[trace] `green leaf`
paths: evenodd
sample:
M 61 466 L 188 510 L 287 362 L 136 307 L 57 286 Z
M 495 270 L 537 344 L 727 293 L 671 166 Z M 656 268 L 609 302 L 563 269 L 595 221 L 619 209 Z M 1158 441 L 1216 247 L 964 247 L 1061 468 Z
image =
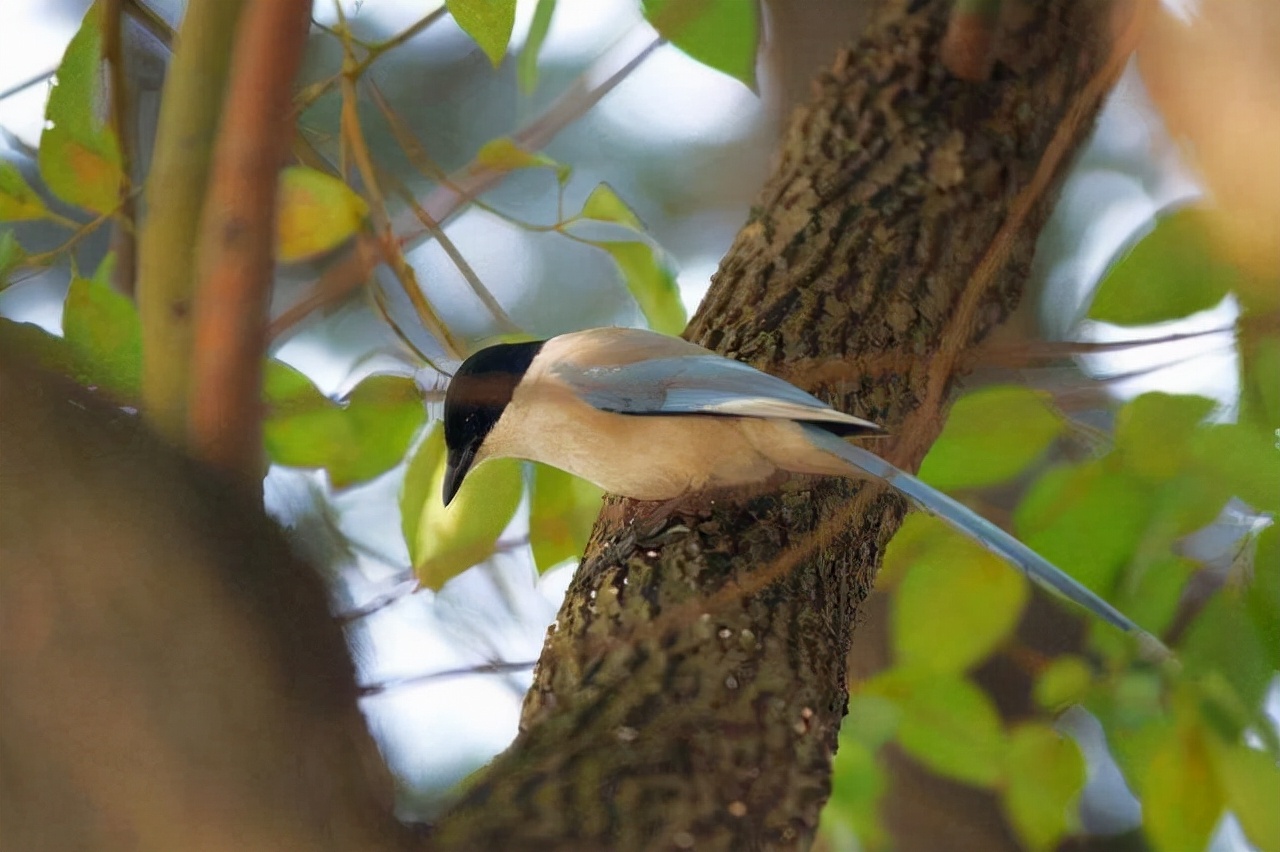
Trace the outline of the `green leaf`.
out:
M 425 409 L 415 383 L 409 376 L 373 375 L 362 380 L 340 404 L 328 399 L 303 375 L 283 365 L 268 370 L 265 395 L 270 412 L 264 424 L 264 438 L 270 459 L 284 466 L 325 469 L 333 487 L 340 489 L 379 476 L 402 462 L 413 438 L 425 420 Z
M 602 182 L 594 188 L 584 203 L 578 217 L 584 219 L 614 223 L 638 232 L 645 231 L 643 223 L 630 207 L 624 202 L 608 184 Z
M 994 555 L 944 527 L 940 521 L 929 519 L 936 529 L 930 545 L 923 548 L 901 580 L 892 601 L 891 641 L 897 661 L 906 666 L 956 675 L 987 657 L 1015 628 L 1028 597 L 1027 580 Z
M 276 249 L 278 259 L 285 263 L 297 262 L 326 252 L 339 246 L 357 233 L 369 213 L 368 204 L 343 181 L 314 169 L 298 166 L 290 166 L 281 171 L 277 221 Z
M 1197 431 L 1192 442 L 1193 450 L 1203 469 L 1220 478 L 1231 488 L 1234 494 L 1258 509 L 1269 512 L 1280 512 L 1280 450 L 1275 435 L 1246 423 L 1214 425 Z
M 482 146 L 475 156 L 475 165 L 493 171 L 503 173 L 521 169 L 544 168 L 555 170 L 559 181 L 564 184 L 571 172 L 568 167 L 543 154 L 526 150 L 507 137 L 500 137 L 489 141 Z
M 102 57 L 101 4 L 94 4 L 87 12 L 80 28 L 69 44 L 56 73 L 56 84 L 51 91 L 45 112 L 46 128 L 42 133 L 38 154 L 39 171 L 51 191 L 67 202 L 100 213 L 109 213 L 119 205 L 124 180 L 118 143 L 113 133 L 99 118 L 105 111 L 106 96 L 101 73 Z
M 842 730 L 838 748 L 832 767 L 833 774 L 831 795 L 821 814 L 821 830 L 829 836 L 844 837 L 856 836 L 860 843 L 857 848 L 879 848 L 889 839 L 879 817 L 879 804 L 888 787 L 888 780 L 884 770 L 877 762 L 874 749 L 859 739 Z M 843 728 L 855 727 L 856 719 Z
M 1262 640 L 1263 647 L 1271 649 L 1270 664 L 1273 669 L 1280 669 L 1280 524 L 1274 521 L 1259 534 L 1255 544 L 1252 581 L 1244 591 L 1244 603 L 1250 619 Z
M 1183 723 L 1168 730 L 1162 741 L 1158 744 L 1140 787 L 1144 818 L 1144 829 L 1160 849 L 1175 850 L 1204 850 L 1223 810 L 1223 795 L 1202 727 Z
M 1235 727 L 1248 723 L 1250 714 L 1263 704 L 1273 677 L 1276 657 L 1280 650 L 1269 645 L 1267 636 L 1259 629 L 1259 624 L 1252 618 L 1246 605 L 1246 593 L 1236 588 L 1224 587 L 1211 598 L 1188 628 L 1179 649 L 1179 656 L 1187 675 L 1196 678 L 1218 677 L 1229 687 L 1230 697 L 1224 699 L 1226 704 L 1235 708 Z
M 87 386 L 96 386 L 122 402 L 136 401 L 140 392 L 142 343 L 139 319 L 133 303 L 127 298 L 111 289 L 108 283 L 112 259 L 107 257 L 92 280 L 73 275 L 64 305 L 62 322 L 63 335 L 74 358 L 76 380 Z
M 1214 749 L 1215 766 L 1226 798 L 1226 806 L 1236 815 L 1246 836 L 1257 850 L 1280 850 L 1280 781 L 1280 769 L 1271 757 L 1259 750 L 1236 744 Z
M 875 750 L 887 743 L 896 735 L 902 716 L 901 710 L 895 702 L 881 695 L 860 692 L 850 696 L 847 708 L 846 719 L 850 720 L 850 724 L 842 726 L 841 735 L 842 741 L 847 738 L 855 739 L 870 749 Z
M 1057 712 L 1084 699 L 1093 687 L 1094 677 L 1093 670 L 1084 659 L 1073 655 L 1065 655 L 1052 660 L 1049 664 L 1039 675 L 1034 685 L 1033 693 L 1037 703 L 1046 710 Z
M 2 230 L 0 234 L 0 291 L 4 290 L 9 284 L 8 275 L 26 259 L 26 253 L 17 240 L 13 232 L 9 230 Z
M 646 20 L 668 41 L 695 60 L 735 78 L 755 90 L 755 65 L 759 37 L 758 4 L 753 0 L 644 0 L 643 9 Z
M 1014 513 L 1014 525 L 1023 541 L 1094 591 L 1105 594 L 1113 588 L 1120 570 L 1134 555 L 1145 530 L 1151 510 L 1149 491 L 1141 481 L 1128 472 L 1110 470 L 1103 463 L 1093 462 L 1078 466 L 1059 466 L 1049 471 L 1033 484 Z
M 474 39 L 477 44 L 487 55 L 495 68 L 502 63 L 513 31 L 516 7 L 516 0 L 446 0 L 446 7 L 459 27 Z
M 1132 670 L 1124 673 L 1105 683 L 1112 688 L 1092 690 L 1085 700 L 1085 707 L 1098 718 L 1106 734 L 1110 752 L 1122 768 L 1131 787 L 1136 787 L 1143 777 L 1157 749 L 1167 736 L 1172 725 L 1166 712 L 1164 686 L 1158 673 L 1148 670 Z
M 1028 723 L 1015 728 L 1011 733 L 1006 757 L 1007 779 L 1003 787 L 1002 802 L 1011 824 L 1028 849 L 1039 850 L 1052 848 L 1075 827 L 1074 806 L 1086 779 L 1085 763 L 1076 744 L 1042 723 Z
M 510 522 L 521 499 L 522 480 L 519 462 L 509 459 L 484 462 L 470 472 L 461 490 L 448 507 L 443 506 L 441 496 L 446 457 L 443 428 L 438 424 L 422 443 L 410 463 L 401 497 L 402 529 L 417 576 L 424 586 L 437 591 L 450 579 L 491 555 L 498 537 Z
M 552 467 L 538 464 L 534 466 L 534 474 L 530 502 L 530 540 L 537 571 L 543 572 L 569 559 L 575 559 L 581 556 L 600 510 L 603 491 L 590 483 Z
M 1143 478 L 1158 480 L 1173 478 L 1186 464 L 1192 434 L 1214 407 L 1214 400 L 1205 397 L 1152 392 L 1138 396 L 1123 406 L 1118 413 L 1115 430 L 1115 445 L 1126 467 Z
M 1187 583 L 1200 567 L 1197 563 L 1171 553 L 1167 553 L 1147 563 L 1136 567 L 1122 584 L 1113 601 L 1117 607 L 1145 629 L 1156 635 L 1163 633 L 1171 624 L 1177 612 Z
M 1216 306 L 1238 283 L 1241 277 L 1234 267 L 1218 258 L 1208 236 L 1202 210 L 1183 208 L 1157 218 L 1154 229 L 1145 235 L 1114 264 L 1101 282 L 1089 311 L 1089 318 L 1121 325 L 1144 325 L 1180 318 Z
M 517 82 L 522 93 L 528 95 L 536 89 L 538 72 L 538 57 L 548 32 L 557 0 L 538 0 L 533 16 L 527 38 L 519 57 L 517 68 Z
M 684 329 L 687 319 L 673 270 L 669 267 L 665 254 L 647 242 L 639 241 L 589 241 L 611 256 L 623 277 L 626 286 L 636 300 L 650 328 L 665 334 L 677 334 Z
M 48 211 L 42 199 L 27 183 L 16 165 L 8 161 L 0 160 L 0 221 L 20 221 L 44 218 Z
M 960 398 L 952 408 L 942 433 L 929 452 L 920 468 L 920 478 L 937 488 L 947 490 L 984 487 L 1009 480 L 1019 475 L 1040 458 L 1064 430 L 1064 421 L 1044 393 L 1017 385 L 998 385 L 977 390 Z
M 966 679 L 956 676 L 896 668 L 865 683 L 863 693 L 882 696 L 897 702 L 901 712 L 897 739 L 901 747 L 916 760 L 940 775 L 980 787 L 993 787 L 1002 776 L 1001 759 L 1005 743 L 998 712 L 986 693 Z
M 1280 337 L 1255 335 L 1251 337 L 1242 335 L 1237 338 L 1240 348 L 1242 383 L 1240 420 L 1263 430 L 1280 428 Z

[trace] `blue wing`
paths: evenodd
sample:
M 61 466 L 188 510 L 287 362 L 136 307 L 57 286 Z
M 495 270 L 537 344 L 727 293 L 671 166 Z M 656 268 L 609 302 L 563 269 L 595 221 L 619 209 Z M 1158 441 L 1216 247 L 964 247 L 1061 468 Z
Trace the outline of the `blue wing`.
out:
M 842 426 L 851 431 L 881 431 L 876 424 L 835 410 L 817 398 L 784 380 L 764 373 L 746 364 L 712 354 L 641 360 L 631 364 L 598 366 L 583 369 L 566 365 L 556 369 L 557 377 L 571 386 L 585 402 L 603 410 L 636 415 L 682 415 L 697 414 L 786 419 Z

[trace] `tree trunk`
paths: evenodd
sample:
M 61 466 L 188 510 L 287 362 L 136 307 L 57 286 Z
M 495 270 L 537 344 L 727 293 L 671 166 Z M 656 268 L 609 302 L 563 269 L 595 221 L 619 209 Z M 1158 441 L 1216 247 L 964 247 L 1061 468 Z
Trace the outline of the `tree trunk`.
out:
M 433 838 L 447 849 L 767 849 L 808 847 L 830 787 L 830 764 L 846 703 L 845 660 L 884 545 L 900 523 L 904 504 L 879 486 L 804 480 L 755 496 L 717 495 L 699 503 L 656 507 L 615 499 L 608 503 L 542 655 L 516 742 L 437 827 Z M 1017 304 L 1036 240 L 1062 177 L 1124 61 L 1133 9 L 1102 0 L 1006 1 L 992 80 L 969 84 L 950 76 L 937 59 L 951 3 L 897 1 L 816 82 L 814 100 L 794 115 L 777 164 L 687 333 L 691 339 L 808 387 L 843 409 L 885 423 L 896 437 L 875 448 L 903 467 L 915 468 L 940 429 L 950 392 L 972 347 Z M 948 848 L 979 848 L 998 828 Z

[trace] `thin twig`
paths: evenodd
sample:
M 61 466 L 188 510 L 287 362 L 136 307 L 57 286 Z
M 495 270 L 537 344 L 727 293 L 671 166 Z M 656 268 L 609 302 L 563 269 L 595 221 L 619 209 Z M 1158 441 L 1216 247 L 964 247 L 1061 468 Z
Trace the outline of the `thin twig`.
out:
M 25 90 L 48 80 L 52 78 L 57 72 L 57 66 L 38 73 L 0 92 L 0 102 Z
M 535 660 L 513 662 L 496 662 L 423 674 L 390 679 L 385 681 L 360 687 L 359 697 L 370 697 L 383 694 L 393 689 L 421 685 L 439 680 L 482 674 L 508 674 L 531 670 L 536 664 Z
M 246 483 L 255 483 L 262 473 L 262 367 L 267 350 L 266 329 L 273 270 L 278 175 L 292 137 L 288 110 L 308 33 L 310 0 L 271 0 L 247 5 L 237 31 L 223 120 L 216 143 L 198 250 L 199 283 L 196 298 L 195 345 L 188 431 L 191 451 L 214 467 Z
M 112 250 L 115 257 L 115 265 L 112 272 L 116 288 L 127 295 L 133 294 L 136 271 L 136 211 L 132 189 L 132 153 L 133 149 L 132 110 L 127 83 L 124 52 L 123 29 L 125 23 L 124 0 L 103 0 L 103 55 L 108 67 L 110 97 L 110 125 L 117 139 L 121 171 L 120 204 L 116 220 L 117 226 L 112 236 Z

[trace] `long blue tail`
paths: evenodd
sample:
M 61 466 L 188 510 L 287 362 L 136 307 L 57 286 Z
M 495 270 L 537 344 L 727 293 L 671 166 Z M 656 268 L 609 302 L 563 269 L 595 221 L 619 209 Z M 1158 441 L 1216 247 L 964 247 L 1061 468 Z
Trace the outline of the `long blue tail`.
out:
M 1108 602 L 1000 528 L 953 499 L 863 448 L 851 444 L 817 427 L 806 426 L 806 431 L 814 444 L 896 489 L 921 509 L 938 518 L 971 540 L 1017 567 L 1033 582 L 1072 602 L 1135 638 L 1143 657 L 1156 662 L 1172 659 L 1172 653 L 1157 637 L 1142 628 Z

